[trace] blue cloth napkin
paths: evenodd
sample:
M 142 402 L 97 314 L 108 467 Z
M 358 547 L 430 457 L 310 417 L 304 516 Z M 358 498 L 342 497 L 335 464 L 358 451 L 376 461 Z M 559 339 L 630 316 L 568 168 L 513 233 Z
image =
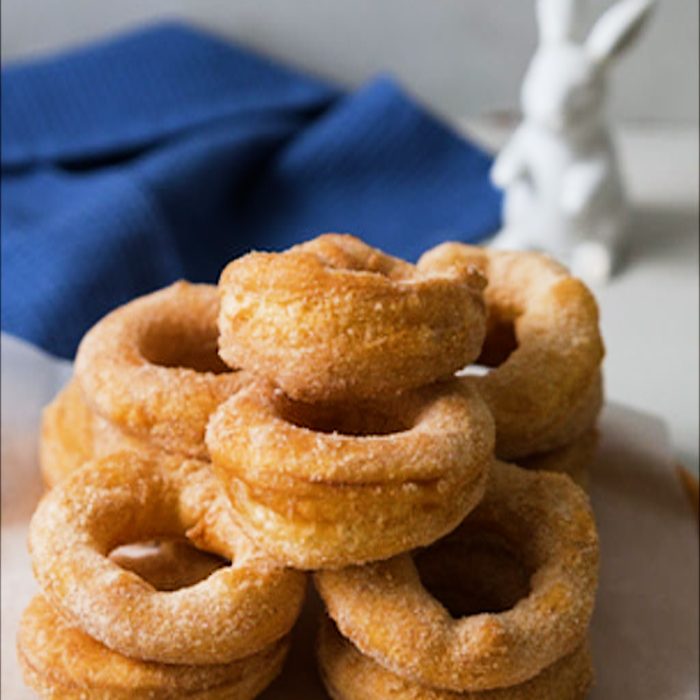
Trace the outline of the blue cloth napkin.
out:
M 280 249 L 325 231 L 351 232 L 393 254 L 415 259 L 422 251 L 449 237 L 473 242 L 496 230 L 500 220 L 500 196 L 487 181 L 491 158 L 477 146 L 460 138 L 411 100 L 391 79 L 382 76 L 350 94 L 197 30 L 171 23 L 141 30 L 51 58 L 11 65 L 2 70 L 2 328 L 62 357 L 72 357 L 84 332 L 106 312 L 130 299 L 181 278 L 214 283 L 226 262 L 252 249 Z

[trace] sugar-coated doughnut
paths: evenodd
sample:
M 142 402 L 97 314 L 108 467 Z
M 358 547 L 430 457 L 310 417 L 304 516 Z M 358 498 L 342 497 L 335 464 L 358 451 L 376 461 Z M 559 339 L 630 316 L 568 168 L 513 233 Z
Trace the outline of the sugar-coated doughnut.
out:
M 583 644 L 593 608 L 597 583 L 599 554 L 597 532 L 586 494 L 564 475 L 546 472 L 532 472 L 497 461 L 492 468 L 485 498 L 454 532 L 434 546 L 440 549 L 453 546 L 457 553 L 475 540 L 495 543 L 526 567 L 529 590 L 514 606 L 489 613 L 472 614 L 459 608 L 454 614 L 430 593 L 418 570 L 415 557 L 429 556 L 430 549 L 413 555 L 405 554 L 383 562 L 315 573 L 315 582 L 329 612 L 343 636 L 349 639 L 361 652 L 398 675 L 424 685 L 461 692 L 485 690 L 525 683 Z M 442 586 L 449 595 L 452 578 L 448 569 L 429 587 Z M 456 552 L 450 559 L 460 561 Z
M 217 405 L 237 391 L 247 380 L 245 373 L 231 370 L 217 356 L 217 329 L 218 297 L 216 287 L 209 285 L 194 285 L 182 281 L 130 302 L 105 316 L 83 338 L 76 357 L 76 376 L 88 405 L 97 413 L 129 434 L 151 441 L 167 451 L 195 458 L 206 458 L 204 435 L 207 420 Z
M 452 380 L 417 389 L 384 401 L 308 405 L 293 401 L 270 385 L 250 385 L 220 406 L 209 422 L 207 442 L 214 469 L 231 500 L 236 519 L 254 541 L 279 560 L 300 569 L 333 568 L 387 557 L 432 542 L 453 529 L 481 499 L 493 453 L 493 421 L 478 393 Z
M 543 254 L 491 250 L 457 243 L 445 243 L 425 253 L 418 262 L 419 269 L 434 271 L 478 268 L 488 280 L 484 293 L 488 314 L 486 339 L 478 362 L 493 368 L 483 376 L 466 376 L 463 381 L 476 385 L 492 411 L 496 425 L 496 452 L 499 458 L 514 460 L 563 446 L 591 427 L 602 402 L 600 366 L 604 354 L 595 299 L 583 283 L 570 275 L 565 268 Z
M 260 650 L 286 635 L 297 617 L 304 596 L 305 576 L 274 563 L 247 539 L 232 522 L 227 503 L 207 464 L 192 460 L 177 464 L 153 460 L 131 453 L 119 453 L 84 465 L 44 496 L 30 523 L 29 545 L 35 577 L 50 603 L 68 620 L 112 650 L 128 656 L 165 663 L 184 664 L 227 663 Z M 217 570 L 200 583 L 175 591 L 159 591 L 136 574 L 117 565 L 107 555 L 117 546 L 154 537 L 185 535 L 200 548 L 227 558 L 232 564 Z
M 484 337 L 485 312 L 481 292 L 484 280 L 473 268 L 425 273 L 409 263 L 390 257 L 349 235 L 327 234 L 282 253 L 251 253 L 229 263 L 220 278 L 221 310 L 219 315 L 220 355 L 230 365 L 250 371 L 280 387 L 289 397 L 307 402 L 352 400 L 383 397 L 445 378 L 476 358 Z
M 322 621 L 318 645 L 319 667 L 324 684 L 332 700 L 584 700 L 592 682 L 592 664 L 587 644 L 582 644 L 575 651 L 559 660 L 528 681 L 515 686 L 489 690 L 458 692 L 424 686 L 401 677 L 384 668 L 358 650 L 346 639 L 341 636 L 333 622 L 327 618 Z
M 26 683 L 43 698 L 60 698 L 64 700 L 147 700 L 172 700 L 185 697 L 200 700 L 252 700 L 280 673 L 289 645 L 288 637 L 284 637 L 254 654 L 227 664 L 197 666 L 157 663 L 127 657 L 107 648 L 67 621 L 53 609 L 42 596 L 36 596 L 22 615 L 17 642 L 17 654 Z

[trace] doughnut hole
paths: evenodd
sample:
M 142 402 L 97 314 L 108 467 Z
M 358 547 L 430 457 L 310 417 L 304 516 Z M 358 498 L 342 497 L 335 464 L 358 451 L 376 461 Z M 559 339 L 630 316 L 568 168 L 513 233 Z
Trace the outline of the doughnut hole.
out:
M 230 561 L 223 557 L 196 547 L 184 537 L 165 537 L 120 545 L 109 552 L 109 558 L 122 568 L 133 572 L 152 585 L 158 591 L 173 591 L 191 586 L 205 579 L 217 569 L 230 565 Z
M 316 432 L 361 437 L 382 436 L 404 432 L 411 428 L 416 418 L 408 412 L 402 412 L 394 402 L 354 402 L 350 404 L 324 404 L 320 403 L 310 404 L 292 400 L 280 392 L 276 392 L 274 399 L 277 413 L 283 420 L 296 426 Z
M 392 260 L 375 256 L 370 259 L 353 254 L 346 251 L 346 256 L 342 261 L 325 258 L 324 261 L 330 268 L 349 272 L 359 272 L 376 274 L 389 279 L 404 279 L 406 276 L 401 268 L 396 266 Z
M 487 319 L 487 328 L 484 343 L 480 354 L 475 364 L 488 368 L 495 368 L 502 365 L 518 347 L 515 325 L 516 315 L 492 312 Z
M 531 590 L 530 579 L 534 572 L 523 563 L 507 540 L 496 532 L 482 531 L 467 535 L 462 535 L 459 540 L 448 538 L 414 555 L 414 561 L 423 587 L 437 600 L 441 603 L 454 619 L 485 613 L 499 613 L 511 609 L 520 600 L 528 596 Z
M 327 234 L 301 245 L 299 249 L 312 252 L 321 260 L 324 265 L 332 270 L 375 274 L 393 280 L 410 279 L 415 273 L 415 267 L 404 261 L 381 253 L 367 246 L 361 241 L 351 236 L 340 234 Z
M 202 373 L 222 374 L 234 371 L 219 358 L 217 343 L 218 333 L 215 326 L 205 327 L 194 325 L 187 327 L 172 323 L 160 323 L 151 325 L 143 334 L 139 348 L 143 357 L 151 364 L 168 368 L 183 368 Z

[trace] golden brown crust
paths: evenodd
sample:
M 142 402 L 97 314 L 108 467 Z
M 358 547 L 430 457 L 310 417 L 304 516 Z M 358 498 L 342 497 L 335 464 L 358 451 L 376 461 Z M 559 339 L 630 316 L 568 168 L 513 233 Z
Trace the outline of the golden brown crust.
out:
M 219 404 L 248 382 L 246 373 L 228 370 L 216 354 L 218 298 L 216 287 L 209 285 L 194 285 L 181 281 L 161 290 L 137 299 L 113 311 L 96 324 L 81 341 L 76 360 L 76 376 L 87 402 L 95 412 L 130 435 L 152 442 L 168 452 L 205 459 L 204 433 L 208 417 Z
M 341 405 L 309 405 L 291 401 L 268 385 L 255 385 L 241 391 L 217 410 L 209 423 L 207 441 L 215 471 L 230 498 L 238 521 L 255 541 L 281 561 L 300 569 L 330 568 L 387 557 L 434 541 L 455 527 L 481 499 L 493 451 L 493 426 L 491 416 L 475 391 L 464 391 L 453 381 L 408 392 L 392 400 Z
M 594 427 L 604 403 L 603 377 L 602 372 L 598 371 L 594 375 L 589 384 L 580 395 L 575 404 L 557 420 L 552 421 L 549 428 L 546 432 L 541 433 L 537 441 L 538 449 L 537 453 L 530 453 L 524 459 L 549 452 L 554 452 L 571 444 L 580 438 Z
M 585 642 L 573 652 L 559 660 L 525 683 L 505 688 L 471 692 L 459 692 L 427 687 L 401 677 L 382 667 L 368 656 L 364 655 L 339 633 L 332 621 L 326 617 L 322 621 L 319 635 L 318 650 L 320 673 L 325 686 L 333 700 L 583 700 L 592 682 L 592 667 L 588 646 Z
M 508 543 L 532 572 L 530 594 L 505 612 L 470 615 L 456 618 L 422 586 L 416 567 L 410 555 L 403 555 L 388 561 L 315 574 L 316 585 L 339 629 L 362 652 L 394 672 L 422 684 L 459 691 L 491 689 L 525 682 L 581 644 L 587 629 L 594 603 L 598 569 L 598 539 L 587 495 L 563 475 L 544 472 L 531 472 L 499 462 L 493 466 L 484 500 L 446 540 L 459 542 L 475 533 L 492 533 Z
M 457 243 L 445 243 L 424 254 L 418 262 L 419 269 L 439 271 L 475 266 L 489 279 L 484 294 L 487 306 L 489 330 L 482 356 L 482 362 L 497 364 L 488 374 L 478 377 L 465 377 L 463 381 L 478 386 L 494 415 L 497 436 L 496 453 L 501 459 L 516 459 L 563 446 L 591 427 L 603 401 L 599 373 L 604 350 L 599 328 L 597 305 L 591 293 L 581 281 L 569 275 L 565 268 L 543 254 L 489 250 Z M 515 341 L 518 347 L 507 347 Z
M 26 683 L 43 697 L 76 700 L 91 698 L 102 700 L 128 700 L 133 699 L 168 700 L 185 697 L 206 700 L 229 698 L 248 700 L 257 696 L 280 672 L 290 642 L 286 637 L 254 654 L 228 664 L 198 666 L 154 663 L 124 656 L 107 648 L 61 617 L 42 596 L 36 596 L 23 613 L 17 640 L 18 656 Z
M 564 473 L 581 487 L 588 491 L 589 481 L 588 467 L 593 460 L 597 450 L 598 442 L 598 429 L 592 428 L 572 442 L 565 446 L 552 451 L 518 460 L 518 466 L 528 469 Z
M 75 380 L 71 380 L 45 408 L 42 413 L 39 449 L 39 461 L 42 478 L 49 489 L 92 457 L 93 435 L 92 429 L 93 419 L 91 411 L 84 401 L 80 387 Z
M 473 269 L 424 274 L 408 263 L 390 257 L 349 235 L 328 234 L 282 253 L 251 253 L 230 263 L 220 278 L 221 310 L 219 315 L 220 355 L 230 366 L 239 366 L 279 386 L 289 397 L 306 402 L 351 400 L 383 397 L 448 377 L 477 356 L 483 339 L 485 314 L 481 292 L 483 280 Z
M 225 663 L 254 653 L 287 634 L 299 612 L 305 590 L 305 576 L 275 564 L 243 536 L 230 519 L 228 505 L 208 466 L 200 462 L 153 461 L 133 453 L 120 453 L 85 465 L 45 495 L 30 523 L 29 545 L 35 576 L 53 606 L 92 637 L 121 654 L 164 663 L 210 664 Z M 156 536 L 184 536 L 203 549 L 219 554 L 233 562 L 195 585 L 173 592 L 159 592 L 136 574 L 121 568 L 107 556 L 116 546 Z
M 156 456 L 163 451 L 157 445 L 127 434 L 105 419 L 92 411 L 86 402 L 79 384 L 73 377 L 69 382 L 43 411 L 39 449 L 40 468 L 45 485 L 50 488 L 82 466 L 87 461 L 123 451 L 133 451 L 145 455 Z

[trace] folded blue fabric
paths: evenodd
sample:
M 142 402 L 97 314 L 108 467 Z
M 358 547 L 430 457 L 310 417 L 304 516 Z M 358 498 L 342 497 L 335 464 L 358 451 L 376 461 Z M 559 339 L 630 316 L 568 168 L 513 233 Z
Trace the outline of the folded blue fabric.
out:
M 393 254 L 413 259 L 427 248 L 447 238 L 475 241 L 494 231 L 500 223 L 500 196 L 488 182 L 489 156 L 478 147 L 462 139 L 409 99 L 391 79 L 382 76 L 349 95 L 322 81 L 288 69 L 200 31 L 175 23 L 145 29 L 48 59 L 12 65 L 2 70 L 2 328 L 58 355 L 71 358 L 84 331 L 109 310 L 130 299 L 181 278 L 214 282 L 227 261 L 252 249 L 280 249 L 325 231 L 350 231 Z

